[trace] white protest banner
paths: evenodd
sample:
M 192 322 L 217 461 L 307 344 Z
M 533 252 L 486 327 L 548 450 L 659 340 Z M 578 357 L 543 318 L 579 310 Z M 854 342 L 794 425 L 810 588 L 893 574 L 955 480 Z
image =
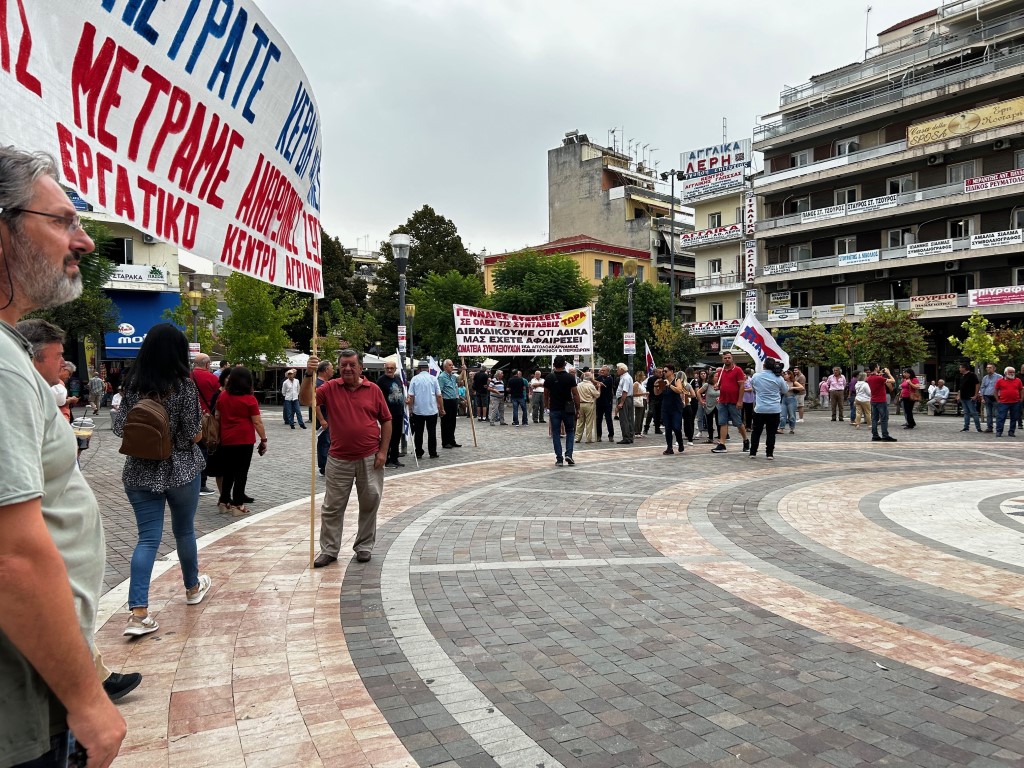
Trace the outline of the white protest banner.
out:
M 63 183 L 96 207 L 150 235 L 233 270 L 285 288 L 323 296 L 319 227 L 321 144 L 319 111 L 306 77 L 294 55 L 252 0 L 194 0 L 190 2 L 35 0 L 10 8 L 0 33 L 5 118 L 0 125 L 0 142 L 28 150 L 46 150 L 56 158 Z
M 593 354 L 593 334 L 591 309 L 587 307 L 540 315 L 519 315 L 463 305 L 453 305 L 456 339 L 459 355 L 517 356 L 546 355 L 562 355 L 569 356 Z

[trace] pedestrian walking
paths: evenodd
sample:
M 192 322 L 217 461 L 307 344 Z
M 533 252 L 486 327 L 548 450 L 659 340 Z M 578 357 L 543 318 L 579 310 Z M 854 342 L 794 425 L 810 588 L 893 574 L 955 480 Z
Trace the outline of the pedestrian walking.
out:
M 552 440 L 556 459 L 555 463 L 556 467 L 575 464 L 573 456 L 576 416 L 580 408 L 580 400 L 575 376 L 565 370 L 566 363 L 563 356 L 559 355 L 553 359 L 553 371 L 545 378 L 544 397 L 544 405 L 549 417 Z M 563 454 L 562 437 L 563 427 L 565 436 L 565 445 Z
M 260 438 L 257 450 L 260 457 L 266 453 L 268 446 L 267 434 L 261 416 L 259 405 L 254 395 L 252 371 L 243 366 L 235 366 L 228 375 L 225 389 L 219 396 L 216 403 L 216 411 L 220 426 L 220 445 L 213 458 L 214 473 L 221 478 L 218 508 L 222 513 L 240 517 L 250 513 L 246 491 L 256 436 Z
M 297 373 L 295 369 L 289 369 L 286 373 L 286 377 L 282 385 L 281 393 L 283 398 L 283 413 L 284 423 L 294 430 L 297 422 L 300 429 L 306 429 L 302 414 L 299 395 L 300 391 L 300 383 L 297 379 Z
M 204 600 L 212 586 L 211 577 L 200 573 L 194 526 L 204 462 L 198 443 L 201 438 L 201 413 L 197 388 L 190 375 L 187 338 L 175 325 L 163 323 L 150 328 L 141 346 L 135 363 L 124 383 L 125 395 L 114 422 L 114 434 L 123 436 L 125 423 L 132 409 L 144 398 L 156 398 L 166 410 L 171 440 L 171 456 L 163 460 L 151 460 L 128 455 L 125 461 L 122 480 L 137 522 L 138 538 L 132 557 L 128 597 L 130 616 L 124 632 L 125 636 L 136 637 L 155 632 L 159 625 L 148 609 L 150 581 L 158 549 L 162 541 L 165 511 L 169 506 L 171 522 L 187 605 L 196 605 Z

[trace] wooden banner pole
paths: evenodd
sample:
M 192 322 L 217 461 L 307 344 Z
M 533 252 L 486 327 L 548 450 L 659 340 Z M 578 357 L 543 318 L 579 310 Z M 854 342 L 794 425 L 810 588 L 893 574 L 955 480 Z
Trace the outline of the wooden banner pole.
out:
M 312 445 L 311 474 L 310 524 L 309 566 L 312 572 L 314 559 L 315 515 L 315 510 L 317 463 L 317 421 L 316 417 L 317 401 L 316 386 L 314 381 L 312 392 L 312 417 L 311 441 Z M 318 299 L 313 295 L 312 344 L 312 356 L 318 356 Z
M 474 448 L 478 448 L 477 437 L 475 430 L 476 415 L 472 404 L 470 382 L 468 376 L 468 371 L 464 357 L 460 357 L 460 361 L 463 379 L 466 391 L 466 398 L 467 410 L 470 417 L 470 422 Z

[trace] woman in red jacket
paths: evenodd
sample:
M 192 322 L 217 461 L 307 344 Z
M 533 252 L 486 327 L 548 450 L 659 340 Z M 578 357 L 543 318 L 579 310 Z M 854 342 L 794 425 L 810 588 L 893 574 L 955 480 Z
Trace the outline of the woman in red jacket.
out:
M 258 403 L 253 394 L 253 380 L 251 372 L 243 366 L 236 366 L 230 372 L 225 390 L 218 396 L 215 407 L 220 425 L 220 444 L 215 454 L 216 462 L 222 482 L 218 508 L 221 512 L 237 517 L 250 513 L 249 509 L 245 506 L 246 486 L 256 434 L 260 437 L 258 451 L 261 456 L 265 454 L 267 447 L 267 436 L 261 417 Z

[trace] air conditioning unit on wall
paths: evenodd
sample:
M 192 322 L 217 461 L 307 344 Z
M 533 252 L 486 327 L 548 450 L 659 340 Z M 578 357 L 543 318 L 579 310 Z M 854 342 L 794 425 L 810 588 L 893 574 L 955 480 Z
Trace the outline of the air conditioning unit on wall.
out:
M 935 154 L 927 156 L 926 163 L 929 166 L 934 166 L 944 164 L 946 159 L 945 155 L 941 154 Z
M 840 284 L 845 282 L 845 275 L 841 274 L 837 274 L 832 276 L 832 284 Z
M 992 151 L 999 151 L 1008 149 L 1011 147 L 1011 143 L 1009 139 L 1002 138 L 996 140 L 992 145 Z
M 151 235 L 147 234 L 143 234 L 142 239 L 143 243 L 150 245 L 160 242 L 156 238 Z
M 875 279 L 883 279 L 889 276 L 889 269 L 874 269 L 874 275 Z
M 944 271 L 949 272 L 955 272 L 959 270 L 960 266 L 959 260 L 952 260 L 944 262 Z

